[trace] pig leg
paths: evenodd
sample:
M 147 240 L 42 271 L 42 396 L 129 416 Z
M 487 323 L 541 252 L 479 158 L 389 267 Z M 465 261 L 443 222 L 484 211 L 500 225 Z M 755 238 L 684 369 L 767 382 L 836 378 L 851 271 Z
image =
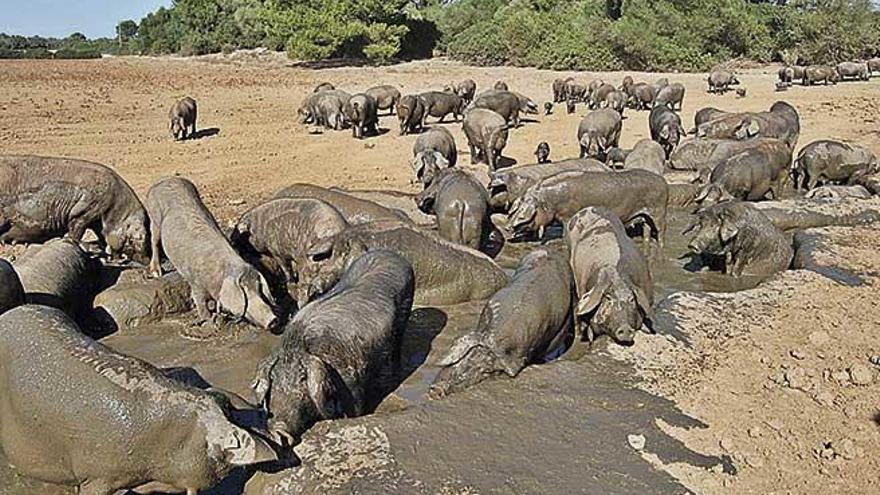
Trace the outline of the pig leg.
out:
M 156 221 L 150 221 L 151 245 L 151 260 L 149 264 L 148 271 L 150 275 L 156 278 L 160 278 L 162 275 L 162 269 L 160 260 L 161 238 L 161 219 L 156 218 Z
M 212 306 L 213 300 L 207 292 L 201 287 L 192 286 L 191 290 L 192 294 L 193 303 L 197 313 L 200 323 L 203 323 L 214 320 L 213 316 Z M 217 304 L 213 304 L 215 309 Z
M 468 142 L 471 163 L 472 165 L 477 163 L 478 156 L 476 147 L 470 142 Z

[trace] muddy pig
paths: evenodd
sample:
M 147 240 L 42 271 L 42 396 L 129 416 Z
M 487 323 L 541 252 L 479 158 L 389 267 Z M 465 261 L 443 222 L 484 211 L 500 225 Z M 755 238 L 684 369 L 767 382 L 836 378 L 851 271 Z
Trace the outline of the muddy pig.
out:
M 401 98 L 401 94 L 399 90 L 393 86 L 389 85 L 380 85 L 367 89 L 364 93 L 372 97 L 377 101 L 377 110 L 389 110 L 389 114 L 394 115 L 396 107 Z
M 422 122 L 422 127 L 424 127 L 427 116 L 437 117 L 442 124 L 446 116 L 452 114 L 455 121 L 458 121 L 460 117 L 463 113 L 465 104 L 463 99 L 457 94 L 438 91 L 429 91 L 419 95 L 423 102 L 425 107 L 425 111 Z
M 538 164 L 550 163 L 550 145 L 546 142 L 541 142 L 536 149 L 535 153 L 536 159 Z
M 509 284 L 497 292 L 486 304 L 474 331 L 459 338 L 438 364 L 442 368 L 431 386 L 429 394 L 434 399 L 463 390 L 485 380 L 505 376 L 514 378 L 528 365 L 538 363 L 548 354 L 566 344 L 572 338 L 572 298 L 574 287 L 569 259 L 564 254 L 544 249 L 539 249 L 524 255 Z
M 729 86 L 741 84 L 738 79 L 732 72 L 718 69 L 711 72 L 707 79 L 709 88 L 708 93 L 725 93 L 729 88 Z
M 147 214 L 143 205 L 129 185 L 111 169 L 100 164 L 71 159 L 18 155 L 0 155 L 0 242 L 41 243 L 55 237 L 67 236 L 77 242 L 81 242 L 86 229 L 92 229 L 111 257 L 130 257 L 144 264 L 149 257 L 147 234 Z
M 338 190 L 325 188 L 310 184 L 293 184 L 276 193 L 273 199 L 284 198 L 305 198 L 318 199 L 330 204 L 339 211 L 349 224 L 359 224 L 385 220 L 393 220 L 408 223 L 412 222 L 404 212 L 386 207 L 372 201 L 362 199 Z
M 543 229 L 554 221 L 565 221 L 587 206 L 608 207 L 625 223 L 646 222 L 662 247 L 664 243 L 667 217 L 668 185 L 662 176 L 643 170 L 626 170 L 619 172 L 570 172 L 562 173 L 544 180 L 531 187 L 519 201 L 512 206 L 508 224 L 517 235 L 537 231 L 539 238 L 543 236 Z
M 655 89 L 652 85 L 644 83 L 639 83 L 629 87 L 629 92 L 628 107 L 638 110 L 648 110 L 652 107 L 656 94 Z
M 454 243 L 466 246 L 479 251 L 485 246 L 492 225 L 488 202 L 489 198 L 486 189 L 470 174 L 458 168 L 448 168 L 439 173 L 433 183 L 414 199 L 422 212 L 436 215 L 437 219 L 438 232 L 441 238 Z
M 457 162 L 457 149 L 454 138 L 450 131 L 443 127 L 435 126 L 419 136 L 416 140 L 413 147 L 413 160 L 412 164 L 416 177 L 425 187 L 429 186 L 439 172 L 444 169 L 455 166 Z
M 492 110 L 504 118 L 505 122 L 510 124 L 514 127 L 520 126 L 520 113 L 523 107 L 523 103 L 516 94 L 508 91 L 498 90 L 489 90 L 482 93 L 476 97 L 472 104 L 472 108 L 478 108 Z
M 301 308 L 317 293 L 323 293 L 331 287 L 321 284 L 323 271 L 336 269 L 339 262 L 332 254 L 314 249 L 322 240 L 335 236 L 350 226 L 341 213 L 328 203 L 317 199 L 282 199 L 268 201 L 250 210 L 243 215 L 234 228 L 231 242 L 241 252 L 253 253 L 273 260 L 266 265 L 281 273 L 273 273 L 274 277 L 282 281 L 286 288 L 290 288 L 290 295 Z
M 625 228 L 616 214 L 605 208 L 588 207 L 575 214 L 567 224 L 566 238 L 571 254 L 570 262 L 574 277 L 578 300 L 575 311 L 581 336 L 591 343 L 597 335 L 607 335 L 620 344 L 632 344 L 636 333 L 644 326 L 651 328 L 653 299 L 653 281 L 646 259 L 628 236 Z
M 256 268 L 246 263 L 232 247 L 205 206 L 195 186 L 188 180 L 177 177 L 169 177 L 160 180 L 147 193 L 147 207 L 151 220 L 151 237 L 153 256 L 150 265 L 150 273 L 157 277 L 162 275 L 160 260 L 160 248 L 185 280 L 190 284 L 193 302 L 200 318 L 204 321 L 223 310 L 236 317 L 243 318 L 265 329 L 274 329 L 278 322 L 268 284 Z
M 659 91 L 654 101 L 654 105 L 661 105 L 666 106 L 673 110 L 682 110 L 683 100 L 685 95 L 686 89 L 684 85 L 680 83 L 672 83 Z
M 358 139 L 362 139 L 367 135 L 378 135 L 378 104 L 375 98 L 366 94 L 356 94 L 350 98 L 343 108 L 343 113 L 352 127 L 352 136 Z
M 290 323 L 278 347 L 259 364 L 252 386 L 257 400 L 270 412 L 270 431 L 279 438 L 287 438 L 292 446 L 298 437 L 316 422 L 321 420 L 362 415 L 378 374 L 387 363 L 399 367 L 401 339 L 407 323 L 413 302 L 414 280 L 413 268 L 407 260 L 391 251 L 377 250 L 368 252 L 353 262 L 333 289 L 298 312 Z
M 651 111 L 649 117 L 649 126 L 652 139 L 657 142 L 663 147 L 666 160 L 670 157 L 673 150 L 677 147 L 680 142 L 681 138 L 686 132 L 683 127 L 679 115 L 666 106 L 657 104 Z
M 604 161 L 606 151 L 618 145 L 622 127 L 622 119 L 619 113 L 608 108 L 593 111 L 583 118 L 578 127 L 577 136 L 580 149 L 580 158 L 590 157 Z
M 130 489 L 195 494 L 220 482 L 233 468 L 276 460 L 277 456 L 265 440 L 231 422 L 229 403 L 210 393 L 174 381 L 146 362 L 117 353 L 83 334 L 74 322 L 60 310 L 42 306 L 26 305 L 0 315 L 0 416 L 2 448 L 8 459 L 24 475 L 54 484 L 75 486 L 80 495 L 109 495 Z
M 25 293 L 20 280 L 15 270 L 7 260 L 0 259 L 0 315 L 11 309 L 21 305 L 25 303 Z
M 498 169 L 498 162 L 507 143 L 509 126 L 503 117 L 494 111 L 482 108 L 472 108 L 466 113 L 463 124 L 463 131 L 467 138 L 472 165 L 482 160 L 489 166 L 490 172 Z
M 539 164 L 525 165 L 503 169 L 490 173 L 490 182 L 488 187 L 490 194 L 490 205 L 496 212 L 506 212 L 512 203 L 523 196 L 529 188 L 542 180 L 562 172 L 575 171 L 611 171 L 608 167 L 596 160 L 587 158 L 588 159 L 573 159 L 563 160 L 548 164 Z
M 775 199 L 779 199 L 786 183 L 791 162 L 791 150 L 782 140 L 772 140 L 758 144 L 726 159 L 710 173 L 710 182 L 696 198 L 697 203 L 710 204 L 726 199 L 737 199 L 749 201 L 764 200 L 768 193 Z
M 784 139 L 792 150 L 796 145 L 800 132 L 800 122 L 797 110 L 786 102 L 780 101 L 773 104 L 768 112 L 756 112 L 734 113 L 714 119 L 699 126 L 697 130 L 698 137 L 720 139 L 730 139 L 745 140 L 757 137 Z
M 476 90 L 476 84 L 472 79 L 467 79 L 458 84 L 454 86 L 454 93 L 461 97 L 465 105 L 469 104 L 474 98 Z
M 55 307 L 74 317 L 87 308 L 95 289 L 97 266 L 82 250 L 78 245 L 67 239 L 54 239 L 41 246 L 32 246 L 20 257 L 15 261 L 14 266 L 25 292 L 26 301 L 30 304 L 37 304 Z
M 691 134 L 696 134 L 699 127 L 703 124 L 722 117 L 730 115 L 730 112 L 725 111 L 712 107 L 704 107 L 696 112 L 694 119 L 694 129 L 688 133 Z
M 792 167 L 792 174 L 796 188 L 811 190 L 820 182 L 845 183 L 858 171 L 868 167 L 877 160 L 875 155 L 865 147 L 831 140 L 819 140 L 809 144 L 802 149 Z
M 779 229 L 770 220 L 765 214 L 746 203 L 735 201 L 726 201 L 698 211 L 694 222 L 682 235 L 694 234 L 688 246 L 691 253 L 695 255 L 710 255 L 724 258 L 724 273 L 737 277 L 745 275 L 767 276 L 787 269 L 794 254 L 790 243 Z
M 421 131 L 425 115 L 425 106 L 423 101 L 418 95 L 407 95 L 402 97 L 397 105 L 397 113 L 400 126 L 400 135 L 416 133 Z
M 810 86 L 821 82 L 826 85 L 833 84 L 837 84 L 840 80 L 840 76 L 835 67 L 816 65 L 805 67 L 805 69 L 802 84 L 805 86 Z
M 646 170 L 662 176 L 665 171 L 665 164 L 666 162 L 665 151 L 662 145 L 650 139 L 644 139 L 637 142 L 633 149 L 626 155 L 623 165 L 624 169 L 637 169 Z
M 396 252 L 408 260 L 414 267 L 416 279 L 415 305 L 449 305 L 488 298 L 507 283 L 507 276 L 495 262 L 481 252 L 443 240 L 437 236 L 398 222 L 377 222 L 353 226 L 327 243 L 335 253 L 342 253 L 354 260 L 367 249 L 388 249 Z
M 197 103 L 192 97 L 185 97 L 175 103 L 169 111 L 170 127 L 171 134 L 175 140 L 186 140 L 188 137 L 192 137 L 196 132 L 197 110 Z

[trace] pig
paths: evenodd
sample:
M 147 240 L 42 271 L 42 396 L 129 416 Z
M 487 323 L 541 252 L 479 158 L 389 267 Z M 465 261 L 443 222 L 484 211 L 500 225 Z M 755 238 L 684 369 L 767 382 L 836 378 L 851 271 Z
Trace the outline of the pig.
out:
M 466 246 L 479 251 L 486 246 L 492 225 L 488 203 L 489 199 L 488 193 L 481 183 L 470 174 L 458 168 L 450 168 L 441 171 L 430 185 L 414 199 L 422 212 L 436 215 L 437 219 L 438 232 L 441 238 L 454 243 Z
M 279 345 L 258 365 L 252 385 L 256 401 L 263 405 L 270 415 L 270 431 L 278 440 L 287 439 L 292 446 L 301 434 L 319 420 L 360 416 L 366 412 L 367 401 L 375 387 L 379 373 L 387 363 L 399 368 L 401 343 L 413 302 L 415 279 L 412 265 L 403 257 L 391 251 L 379 249 L 367 252 L 353 262 L 332 290 L 305 307 L 290 321 Z
M 324 188 L 316 185 L 298 183 L 287 187 L 278 192 L 273 198 L 305 198 L 318 199 L 330 204 L 339 211 L 349 224 L 359 224 L 385 220 L 392 220 L 407 223 L 411 222 L 410 218 L 403 212 L 380 205 L 372 201 L 361 199 L 342 191 Z
M 352 126 L 352 136 L 358 139 L 363 139 L 367 134 L 374 135 L 378 135 L 378 103 L 375 98 L 367 94 L 361 94 L 353 95 L 343 107 L 343 113 L 347 121 Z
M 840 76 L 835 67 L 818 65 L 813 65 L 805 68 L 802 84 L 805 86 L 810 86 L 820 82 L 822 82 L 826 85 L 832 84 L 836 85 L 840 80 Z
M 472 108 L 466 113 L 463 124 L 463 130 L 467 139 L 472 165 L 482 160 L 489 166 L 490 171 L 495 171 L 498 167 L 498 162 L 507 143 L 508 133 L 510 126 L 501 115 L 491 110 L 482 108 Z
M 830 140 L 819 140 L 809 144 L 802 149 L 792 167 L 792 175 L 796 188 L 810 190 L 816 187 L 820 182 L 845 183 L 857 172 L 870 166 L 876 162 L 876 156 L 869 150 L 863 146 Z
M 200 319 L 205 321 L 222 310 L 238 318 L 244 318 L 262 328 L 272 330 L 277 326 L 278 322 L 268 284 L 258 270 L 245 262 L 233 248 L 202 201 L 196 187 L 186 179 L 178 177 L 167 177 L 158 181 L 148 192 L 146 203 L 151 220 L 152 257 L 149 268 L 150 273 L 157 278 L 163 276 L 160 261 L 160 248 L 181 275 L 190 285 L 193 302 Z
M 566 100 L 571 100 L 575 102 L 582 102 L 586 101 L 588 95 L 589 89 L 588 87 L 575 81 L 573 78 L 567 79 L 565 88 Z
M 94 294 L 96 287 L 97 266 L 82 250 L 77 244 L 67 239 L 54 239 L 41 246 L 34 245 L 15 261 L 14 266 L 25 292 L 26 303 L 56 307 L 75 317 L 79 316 L 83 310 L 87 309 L 90 294 Z
M 355 259 L 369 249 L 386 249 L 398 253 L 411 263 L 415 271 L 416 283 L 414 304 L 424 306 L 435 305 L 444 306 L 489 298 L 508 282 L 507 275 L 493 260 L 481 252 L 443 240 L 437 236 L 398 222 L 377 222 L 369 224 L 354 225 L 327 242 L 327 251 L 351 260 Z
M 554 106 L 553 103 L 549 102 L 545 102 L 544 105 L 544 115 L 547 116 L 551 115 L 553 111 Z
M 535 153 L 536 159 L 538 164 L 550 163 L 550 145 L 546 142 L 541 142 L 537 147 Z
M 509 91 L 509 88 L 506 82 L 502 81 L 498 81 L 497 80 L 493 87 L 494 90 L 503 91 Z
M 729 71 L 721 69 L 716 69 L 710 73 L 707 79 L 709 88 L 708 93 L 724 93 L 729 90 L 729 86 L 735 85 L 739 85 L 740 83 L 736 75 Z
M 566 91 L 566 87 L 567 79 L 557 78 L 552 82 L 553 103 L 561 103 L 567 100 L 567 96 Z
M 866 63 L 847 62 L 839 63 L 836 68 L 838 74 L 841 80 L 845 80 L 849 78 L 856 80 L 868 81 L 870 77 L 870 71 Z
M 25 294 L 24 289 L 18 275 L 12 265 L 6 260 L 0 259 L 0 315 L 18 306 L 25 304 Z
M 792 157 L 791 149 L 782 141 L 775 140 L 759 143 L 722 161 L 710 174 L 710 183 L 701 192 L 695 200 L 700 203 L 709 204 L 726 199 L 734 198 L 747 201 L 758 201 L 764 199 L 769 193 L 775 199 L 779 199 L 787 181 Z
M 519 127 L 520 123 L 520 113 L 522 106 L 519 97 L 515 94 L 508 91 L 490 90 L 482 93 L 476 97 L 472 104 L 472 108 L 492 110 L 504 119 L 505 123 L 512 124 L 513 127 Z
M 623 168 L 626 159 L 632 150 L 623 149 L 618 147 L 614 147 L 609 150 L 606 154 L 606 158 L 605 163 L 609 168 Z
M 573 278 L 567 257 L 561 253 L 542 248 L 526 254 L 522 259 L 509 284 L 493 295 L 483 308 L 475 331 L 458 338 L 438 364 L 441 368 L 429 391 L 429 396 L 436 399 L 465 389 L 486 380 L 498 377 L 515 378 L 527 365 L 539 363 L 546 355 L 567 344 L 572 338 L 572 295 L 574 291 Z
M 629 90 L 634 84 L 634 80 L 632 76 L 627 75 L 623 78 L 622 83 L 619 89 L 629 95 Z
M 659 94 L 660 91 L 670 85 L 668 78 L 664 77 L 663 77 L 655 81 L 652 85 L 655 91 L 655 94 Z
M 624 92 L 616 90 L 606 96 L 604 102 L 604 106 L 611 109 L 617 111 L 622 117 L 625 111 L 628 97 Z
M 761 112 L 732 113 L 705 123 L 698 127 L 697 136 L 707 138 L 744 140 L 759 137 L 782 139 L 793 149 L 796 145 L 800 134 L 800 122 L 797 110 L 788 103 L 780 101 L 773 104 L 768 112 Z
M 519 93 L 512 93 L 518 97 L 520 108 L 520 112 L 524 114 L 537 115 L 539 111 L 537 104 L 532 100 L 528 97 Z
M 707 122 L 730 115 L 731 113 L 712 107 L 704 107 L 695 114 L 694 121 L 694 130 L 688 133 L 691 134 L 696 134 L 699 127 Z
M 339 130 L 343 129 L 346 124 L 345 116 L 343 112 L 344 105 L 350 100 L 351 95 L 341 90 L 329 89 L 324 90 L 311 94 L 305 98 L 297 112 L 299 116 L 299 123 L 303 124 L 310 123 L 321 126 L 328 129 Z
M 406 135 L 420 132 L 423 130 L 422 126 L 425 115 L 425 106 L 423 101 L 418 95 L 406 95 L 401 98 L 397 105 L 397 113 L 400 126 L 400 135 Z
M 532 186 L 542 180 L 562 172 L 573 171 L 610 171 L 610 169 L 600 162 L 593 159 L 569 159 L 547 164 L 524 165 L 505 169 L 491 173 L 489 186 L 490 198 L 490 205 L 494 211 L 503 213 Z
M 722 258 L 724 266 L 723 272 L 734 277 L 749 275 L 765 277 L 787 269 L 793 257 L 792 246 L 781 230 L 776 227 L 766 215 L 749 204 L 737 201 L 726 201 L 697 211 L 694 223 L 687 228 L 683 235 L 693 235 L 687 247 L 693 255 L 709 255 Z
M 682 125 L 680 117 L 672 110 L 668 106 L 656 104 L 651 111 L 649 118 L 649 126 L 652 139 L 658 143 L 663 147 L 666 160 L 670 157 L 673 150 L 680 144 L 681 136 L 686 133 Z
M 473 101 L 476 91 L 476 84 L 472 79 L 467 79 L 455 86 L 455 93 L 462 98 L 463 102 L 465 106 L 469 104 Z
M 442 92 L 438 91 L 429 91 L 419 95 L 423 102 L 425 109 L 421 127 L 425 126 L 425 120 L 428 116 L 437 117 L 441 123 L 445 120 L 446 116 L 451 114 L 456 122 L 464 112 L 465 103 L 463 99 L 459 96 L 453 93 Z
M 184 97 L 173 105 L 169 112 L 170 126 L 170 130 L 173 137 L 176 141 L 184 140 L 196 134 L 197 108 L 197 103 L 192 97 Z
M 380 85 L 368 89 L 363 93 L 372 97 L 377 101 L 377 110 L 389 110 L 389 115 L 394 115 L 396 107 L 401 98 L 401 94 L 399 90 L 393 86 L 389 85 Z
M 618 146 L 620 136 L 622 128 L 622 119 L 620 114 L 613 110 L 605 108 L 591 112 L 580 122 L 577 133 L 577 137 L 580 149 L 580 158 L 590 157 L 604 160 L 607 150 Z
M 336 89 L 334 85 L 330 83 L 326 82 L 323 82 L 319 84 L 314 88 L 313 93 L 318 93 L 324 91 L 330 90 L 334 90 Z
M 622 166 L 626 169 L 639 169 L 649 171 L 661 176 L 664 174 L 666 160 L 665 151 L 662 145 L 650 139 L 644 139 L 637 142 L 633 149 L 626 156 Z
M 662 176 L 643 170 L 627 170 L 619 172 L 565 172 L 541 181 L 531 187 L 511 209 L 508 224 L 516 235 L 537 231 L 539 238 L 543 237 L 543 229 L 554 221 L 565 221 L 587 206 L 600 206 L 609 208 L 625 223 L 641 222 L 648 224 L 651 233 L 662 247 L 664 243 L 667 219 L 668 185 Z M 651 236 L 645 235 L 646 240 Z
M 429 186 L 439 172 L 446 168 L 455 166 L 457 162 L 457 148 L 453 136 L 450 131 L 442 127 L 432 127 L 426 132 L 420 135 L 416 140 L 413 147 L 413 159 L 412 166 L 417 178 L 425 187 Z
M 795 66 L 786 66 L 779 69 L 778 74 L 779 81 L 786 87 L 791 86 L 795 80 L 802 80 L 804 76 L 805 68 L 802 66 L 793 65 Z
M 644 83 L 639 83 L 629 87 L 629 92 L 628 107 L 638 110 L 647 110 L 651 109 L 656 95 L 655 88 L 651 85 Z
M 323 283 L 325 271 L 337 269 L 338 260 L 324 252 L 315 250 L 315 246 L 320 245 L 323 240 L 335 236 L 350 226 L 341 213 L 328 203 L 317 199 L 288 199 L 282 198 L 268 201 L 251 209 L 240 218 L 233 230 L 231 241 L 238 251 L 257 255 L 272 261 L 265 264 L 276 280 L 281 281 L 299 307 L 304 306 L 315 294 L 326 292 L 330 287 Z
M 831 185 L 819 187 L 808 192 L 805 197 L 809 199 L 839 200 L 848 198 L 863 199 L 870 199 L 872 195 L 866 188 L 860 185 L 848 186 L 843 186 Z
M 737 98 L 745 98 L 747 95 L 747 88 L 738 88 L 735 93 L 736 93 Z
M 600 86 L 594 90 L 591 90 L 590 99 L 590 103 L 589 105 L 590 109 L 598 109 L 605 101 L 608 96 L 616 92 L 616 88 L 611 84 L 604 83 Z
M 131 258 L 144 264 L 149 257 L 148 218 L 143 205 L 129 185 L 113 170 L 103 165 L 74 159 L 43 157 L 28 155 L 0 155 L 0 242 L 39 243 L 65 235 L 76 242 L 81 242 L 86 229 L 90 229 L 99 237 L 99 242 L 111 257 Z
M 0 417 L 2 448 L 9 461 L 21 474 L 53 484 L 74 486 L 80 495 L 106 495 L 140 489 L 146 492 L 183 492 L 193 495 L 218 483 L 236 466 L 247 466 L 278 460 L 273 447 L 258 435 L 232 423 L 230 403 L 214 393 L 197 389 L 168 378 L 158 369 L 143 361 L 120 354 L 85 335 L 72 319 L 56 308 L 26 304 L 0 315 Z
M 669 158 L 670 167 L 675 170 L 684 170 L 711 171 L 719 164 L 728 158 L 762 143 L 773 143 L 780 140 L 762 137 L 741 141 L 722 139 L 700 138 L 692 138 L 682 141 Z
M 575 113 L 576 109 L 576 104 L 574 99 L 569 99 L 566 103 L 566 113 L 570 115 Z
M 635 334 L 644 327 L 652 329 L 653 313 L 653 280 L 645 258 L 627 234 L 624 226 L 614 212 L 606 208 L 588 207 L 579 211 L 567 222 L 566 241 L 570 251 L 570 262 L 575 282 L 577 298 L 575 313 L 581 336 L 591 343 L 598 335 L 607 335 L 619 344 L 630 345 L 634 342 Z
M 877 57 L 870 59 L 866 62 L 868 66 L 869 72 L 869 76 L 872 76 L 874 72 L 880 71 L 880 58 Z
M 686 91 L 685 86 L 680 83 L 672 83 L 659 91 L 654 101 L 654 105 L 661 105 L 669 107 L 672 110 L 682 110 L 683 101 Z

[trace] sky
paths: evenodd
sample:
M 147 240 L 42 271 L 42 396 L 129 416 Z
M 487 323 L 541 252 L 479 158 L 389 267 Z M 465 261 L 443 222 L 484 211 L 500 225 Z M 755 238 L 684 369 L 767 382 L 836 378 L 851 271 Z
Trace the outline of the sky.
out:
M 137 22 L 148 13 L 162 6 L 169 6 L 172 0 L 0 0 L 0 31 L 9 34 L 32 35 L 63 38 L 74 32 L 81 32 L 90 38 L 115 36 L 115 27 L 120 20 L 132 19 Z

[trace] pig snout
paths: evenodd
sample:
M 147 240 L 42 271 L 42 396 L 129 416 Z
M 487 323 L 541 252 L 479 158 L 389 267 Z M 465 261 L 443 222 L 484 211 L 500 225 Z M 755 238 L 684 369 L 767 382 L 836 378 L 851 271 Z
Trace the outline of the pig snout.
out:
M 280 320 L 272 308 L 261 299 L 255 299 L 254 304 L 249 305 L 246 315 L 248 320 L 255 322 L 262 328 L 268 330 L 274 330 L 279 326 Z
M 630 345 L 634 343 L 634 338 L 636 331 L 632 328 L 628 326 L 623 326 L 618 328 L 613 332 L 613 336 L 614 340 L 620 344 L 626 345 Z

